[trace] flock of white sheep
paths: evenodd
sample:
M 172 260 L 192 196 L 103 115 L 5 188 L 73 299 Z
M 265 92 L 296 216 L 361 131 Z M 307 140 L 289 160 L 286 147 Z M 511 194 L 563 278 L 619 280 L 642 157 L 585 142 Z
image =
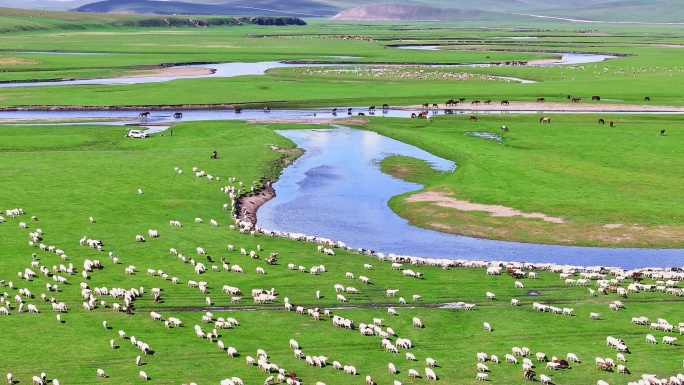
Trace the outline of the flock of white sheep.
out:
M 423 279 L 423 272 L 413 271 L 423 265 L 448 269 L 456 267 L 485 269 L 487 275 L 499 276 L 505 271 L 517 278 L 536 279 L 540 270 L 558 273 L 566 284 L 584 286 L 595 280 L 600 294 L 616 293 L 624 298 L 643 292 L 658 291 L 680 296 L 683 290 L 676 287 L 684 277 L 684 273 L 665 269 L 643 269 L 631 271 L 615 268 L 569 266 L 552 264 L 536 264 L 419 258 L 407 256 L 367 252 L 381 262 L 388 262 L 392 270 L 400 271 L 404 277 Z M 364 336 L 377 336 L 380 340 L 378 347 L 391 354 L 398 354 L 402 348 L 406 360 L 417 362 L 412 341 L 398 336 L 390 325 L 383 328 L 385 320 L 373 317 L 372 322 L 356 324 L 353 320 L 333 314 L 331 310 L 296 306 L 296 313 L 310 316 L 316 321 L 326 316 L 334 326 L 349 330 L 357 330 Z M 146 294 L 145 288 L 92 287 L 81 281 L 80 288 L 84 311 L 110 308 L 116 311 L 130 311 L 136 300 Z M 235 224 L 227 227 L 229 231 L 238 229 L 243 233 L 285 237 L 298 241 L 317 242 L 316 251 L 333 256 L 335 247 L 350 250 L 344 243 L 307 235 L 266 230 L 240 220 L 235 210 L 237 199 L 243 191 L 232 186 L 225 186 L 220 190 L 230 196 L 231 202 L 222 207 L 231 210 Z M 234 318 L 214 317 L 210 311 L 200 316 L 193 330 L 197 337 L 213 343 L 229 357 L 238 357 L 238 350 L 220 340 L 219 330 L 234 328 L 241 324 Z M 18 273 L 19 278 L 29 281 L 41 278 L 31 269 L 39 268 L 41 274 L 60 284 L 66 284 L 77 271 L 72 263 L 49 267 L 42 264 L 50 254 L 33 255 L 31 266 Z M 264 383 L 286 382 L 291 385 L 300 384 L 300 380 L 290 377 L 287 370 L 271 360 L 264 350 L 259 349 L 255 358 L 246 356 L 247 364 L 256 366 L 268 375 Z M 69 311 L 67 304 L 49 296 L 63 292 L 56 284 L 45 283 L 48 294 L 43 293 L 40 297 L 44 302 L 50 302 L 59 322 L 64 322 L 60 315 Z M 504 354 L 504 361 L 516 365 L 520 356 L 525 377 L 536 364 L 526 357 L 531 355 L 530 348 L 513 347 L 510 354 Z M 39 228 L 29 232 L 30 247 L 38 247 L 46 253 L 53 253 L 64 261 L 70 260 L 65 252 L 56 247 L 43 244 L 43 233 Z M 330 355 L 307 355 L 293 338 L 289 343 L 296 358 L 303 359 L 308 365 L 325 368 Z M 486 362 L 500 364 L 497 355 L 477 353 L 476 379 L 490 381 L 492 372 Z M 37 299 L 28 289 L 15 287 L 14 282 L 2 280 L 0 284 L 18 292 L 15 298 L 17 313 L 23 313 L 25 301 Z M 168 251 L 182 263 L 191 265 L 195 275 L 204 276 L 209 270 L 204 264 L 182 254 L 177 247 Z M 275 289 L 252 288 L 251 293 L 255 304 L 278 302 L 279 297 Z M 647 317 L 634 317 L 632 323 L 638 325 L 649 325 L 651 329 L 668 333 L 675 332 L 675 326 L 663 319 L 651 323 Z M 672 376 L 668 379 L 659 379 L 654 375 L 644 374 L 639 384 L 683 385 L 684 378 L 681 374 Z M 168 329 L 181 327 L 184 323 L 177 317 L 166 317 L 153 310 L 148 314 L 152 321 L 161 323 Z M 552 306 L 536 302 L 531 306 L 538 312 L 574 316 L 573 308 Z M 336 283 L 333 288 L 339 301 L 348 302 L 346 296 L 356 296 L 364 291 L 354 287 Z M 611 371 L 613 366 L 618 373 L 630 373 L 624 364 L 617 364 L 610 358 L 596 357 L 597 368 Z M 623 340 L 608 336 L 607 344 L 616 349 L 618 362 L 626 362 L 625 355 L 630 350 Z M 84 259 L 81 275 L 85 280 L 105 266 L 98 260 Z M 536 352 L 537 362 L 546 362 L 545 369 L 560 370 L 568 364 L 555 357 L 548 359 L 545 353 Z M 323 264 L 308 268 L 289 263 L 286 269 L 316 275 L 326 274 L 328 270 Z M 622 287 L 624 281 L 636 273 L 656 280 L 656 285 L 629 284 L 627 288 Z M 221 265 L 211 265 L 211 271 L 218 273 L 222 271 L 246 274 L 239 265 L 221 261 Z M 146 275 L 176 284 L 180 283 L 179 277 L 170 277 L 159 268 L 148 268 Z M 239 288 L 225 284 L 221 291 L 230 296 L 230 303 L 240 303 L 243 291 Z M 430 357 L 425 357 L 424 379 L 439 380 L 434 370 L 437 361 Z M 221 287 L 205 281 L 187 280 L 187 286 L 207 295 L 209 287 Z M 0 299 L 0 315 L 9 315 L 15 308 L 9 300 L 9 293 L 4 293 Z M 85 236 L 78 241 L 80 245 L 103 251 L 103 242 Z M 355 366 L 334 361 L 331 368 L 353 375 L 360 374 Z M 145 355 L 153 352 L 148 344 L 130 335 L 129 341 Z M 236 376 L 219 381 L 223 385 L 242 385 L 242 380 Z M 663 335 L 661 340 L 663 345 L 674 345 L 678 339 L 673 336 Z M 24 214 L 22 209 L 5 210 L 8 218 L 16 218 Z M 47 383 L 46 374 L 33 377 L 33 384 L 41 385 Z M 37 303 L 27 303 L 26 312 L 40 314 Z M 411 322 L 415 328 L 429 330 L 417 316 Z M 626 306 L 620 301 L 610 303 L 610 310 L 618 311 Z M 394 298 L 401 290 L 396 288 L 386 288 L 386 296 Z M 130 265 L 123 270 L 126 275 L 136 275 L 139 269 Z M 578 357 L 572 353 L 566 353 L 567 362 L 580 364 Z M 456 306 L 466 310 L 473 310 L 476 304 L 460 302 Z M 112 267 L 122 263 L 112 252 L 108 252 Z M 412 378 L 421 378 L 420 372 L 412 367 L 407 373 Z M 163 288 L 155 287 L 149 291 L 156 298 L 162 295 Z M 391 319 L 399 316 L 395 308 L 391 306 L 386 309 Z M 646 334 L 646 342 L 659 344 L 654 334 Z M 159 231 L 150 229 L 147 234 L 150 239 L 159 238 Z M 372 283 L 370 278 L 360 274 L 359 282 L 365 285 Z M 494 292 L 486 292 L 484 298 L 493 301 L 498 298 Z M 286 296 L 283 300 L 285 310 L 292 310 L 293 306 Z M 207 252 L 202 246 L 195 249 L 197 256 L 206 256 Z M 213 322 L 213 328 L 206 332 L 199 324 Z M 551 377 L 542 373 L 540 381 L 546 384 L 551 383 Z M 496 333 L 490 322 L 484 322 L 484 330 Z M 523 282 L 517 279 L 514 283 L 515 289 L 525 289 Z M 423 300 L 421 294 L 411 294 L 413 303 Z M 211 178 L 193 168 L 199 178 L 205 176 L 210 180 L 221 180 L 217 177 Z M 97 377 L 106 378 L 108 374 L 102 369 L 97 369 Z M 387 366 L 392 374 L 399 373 L 391 361 Z M 256 267 L 257 276 L 268 273 L 263 267 Z M 344 274 L 346 280 L 357 279 L 351 271 Z M 373 264 L 363 263 L 363 271 L 373 270 Z M 511 297 L 510 304 L 516 307 L 522 303 L 517 299 Z M 680 334 L 684 334 L 684 323 L 679 323 L 676 327 Z M 115 301 L 109 306 L 103 298 L 108 295 Z M 591 312 L 589 318 L 599 319 L 602 314 Z M 135 235 L 136 242 L 145 242 L 143 235 Z M 140 371 L 140 379 L 149 380 L 145 371 Z M 366 375 L 366 384 L 375 384 L 370 375 Z M 172 220 L 170 226 L 182 227 L 179 221 Z M 19 227 L 26 230 L 31 226 L 21 221 Z M 398 304 L 408 304 L 404 297 L 398 297 Z M 125 331 L 119 329 L 118 336 L 122 339 L 126 337 Z M 252 250 L 248 256 L 258 259 L 258 253 Z M 218 222 L 212 218 L 209 225 L 219 227 Z M 116 348 L 115 339 L 110 339 L 110 348 Z M 141 356 L 136 356 L 135 365 L 141 365 Z M 206 307 L 213 304 L 210 297 L 206 297 Z M 240 248 L 240 255 L 247 256 L 246 248 Z M 13 374 L 7 374 L 8 382 L 13 383 Z M 237 248 L 229 244 L 226 249 L 231 252 Z M 108 322 L 103 321 L 104 330 L 110 329 Z M 314 295 L 318 299 L 322 298 L 320 290 Z M 596 292 L 589 288 L 589 295 L 595 296 Z M 194 223 L 204 223 L 198 216 Z M 52 384 L 59 384 L 58 379 L 52 379 Z M 228 182 L 237 182 L 233 177 Z M 615 278 L 606 279 L 609 274 Z M 0 216 L 0 222 L 6 221 Z

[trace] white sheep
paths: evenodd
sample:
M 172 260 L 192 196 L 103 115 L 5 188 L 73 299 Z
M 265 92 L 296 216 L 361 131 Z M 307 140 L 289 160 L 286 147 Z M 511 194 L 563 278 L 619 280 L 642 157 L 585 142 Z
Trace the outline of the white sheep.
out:
M 437 363 L 437 361 L 431 358 L 426 358 L 426 366 L 435 367 Z
M 668 336 L 663 336 L 662 342 L 663 344 L 667 344 L 674 345 L 674 344 L 677 340 L 677 338 L 676 337 Z
M 392 374 L 397 374 L 397 371 L 395 365 L 393 363 L 389 363 L 388 366 L 389 372 L 394 373 Z
M 138 189 L 138 194 L 142 195 L 143 193 L 142 189 Z
M 477 363 L 477 371 L 481 372 L 485 372 L 489 371 L 489 369 L 485 364 L 481 363 Z
M 551 378 L 543 374 L 541 374 L 539 379 L 541 383 L 546 385 L 551 383 Z
M 490 292 L 486 292 L 486 297 L 491 300 L 495 299 L 496 295 L 495 294 Z
M 148 380 L 148 377 L 145 371 L 140 371 L 139 374 L 139 376 L 141 379 Z
M 97 371 L 97 376 L 100 378 L 106 378 L 107 376 L 104 370 L 98 368 Z
M 601 313 L 591 312 L 589 316 L 590 316 L 591 319 L 598 319 L 601 315 Z
M 414 317 L 412 321 L 413 321 L 413 326 L 420 328 L 423 328 L 424 326 L 422 322 L 419 318 L 415 317 Z
M 486 330 L 490 332 L 492 331 L 491 325 L 488 322 L 484 322 L 483 325 L 485 330 Z
M 516 288 L 524 288 L 524 287 L 523 283 L 519 281 L 515 281 L 514 285 L 515 285 Z
M 428 368 L 425 368 L 425 370 L 426 378 L 429 380 L 437 380 L 437 377 L 435 373 L 432 369 Z M 478 374 L 482 374 L 484 373 L 480 373 Z
M 646 337 L 646 341 L 653 344 L 657 344 L 657 341 L 653 335 L 649 334 L 647 334 Z

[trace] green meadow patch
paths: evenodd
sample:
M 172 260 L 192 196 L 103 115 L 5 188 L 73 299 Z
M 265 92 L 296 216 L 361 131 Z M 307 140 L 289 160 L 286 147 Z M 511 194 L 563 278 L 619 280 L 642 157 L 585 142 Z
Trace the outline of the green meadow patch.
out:
M 423 273 L 423 279 L 411 278 L 377 258 L 337 249 L 335 257 L 316 252 L 316 244 L 262 235 L 251 236 L 228 228 L 232 221 L 222 205 L 230 199 L 220 190 L 233 176 L 248 185 L 262 177 L 276 178 L 286 154 L 271 150 L 271 145 L 289 151 L 294 145 L 267 126 L 237 122 L 200 122 L 175 125 L 172 137 L 163 132 L 146 139 L 126 139 L 124 127 L 78 126 L 0 126 L 2 138 L 0 181 L 4 210 L 21 206 L 26 214 L 0 222 L 0 291 L 10 303 L 9 316 L 0 316 L 0 328 L 5 336 L 2 368 L 23 384 L 41 372 L 61 383 L 88 384 L 96 383 L 127 384 L 138 382 L 138 370 L 145 370 L 152 384 L 217 383 L 224 378 L 238 376 L 246 383 L 262 383 L 268 374 L 245 364 L 246 356 L 256 357 L 257 348 L 266 350 L 269 361 L 311 383 L 353 384 L 370 375 L 377 384 L 396 380 L 425 385 L 425 358 L 434 358 L 440 383 L 476 384 L 476 352 L 486 352 L 503 358 L 515 345 L 561 358 L 571 351 L 582 359 L 570 369 L 548 371 L 541 362 L 535 370 L 560 383 L 593 383 L 599 379 L 636 381 L 642 372 L 674 376 L 681 368 L 681 345 L 647 344 L 644 334 L 671 335 L 631 323 L 631 317 L 665 318 L 675 325 L 684 319 L 678 298 L 659 291 L 591 297 L 587 287 L 569 285 L 555 273 L 540 271 L 537 279 L 519 279 L 525 287 L 516 289 L 513 277 L 486 275 L 484 269 L 403 264 L 403 268 Z M 81 281 L 93 288 L 136 288 L 144 294 L 134 301 L 134 315 L 115 312 L 112 306 L 124 299 L 96 294 L 96 308 L 87 312 L 82 305 Z M 380 347 L 380 336 L 364 336 L 357 330 L 361 323 L 371 324 L 374 318 L 382 318 L 383 331 L 389 325 L 399 337 L 411 339 L 413 347 L 390 354 Z M 604 345 L 608 334 L 625 340 L 630 349 L 626 364 L 632 375 L 596 371 L 594 357 L 615 357 L 615 350 Z M 426 183 L 453 175 L 437 175 L 413 160 L 390 157 L 382 167 L 401 171 L 405 177 Z M 354 331 L 333 326 L 329 316 L 319 320 L 284 309 L 285 297 L 296 307 L 331 309 L 334 314 L 355 321 Z M 487 362 L 490 380 L 524 385 L 519 364 Z M 208 334 L 215 326 L 200 319 L 209 311 L 213 319 L 234 317 L 241 325 L 219 330 L 214 343 L 195 336 L 195 324 Z M 296 339 L 305 355 L 328 356 L 327 367 L 310 367 L 289 348 L 289 339 Z M 66 258 L 28 246 L 27 234 L 42 228 L 41 242 L 64 250 Z M 22 300 L 39 308 L 40 314 L 19 313 L 14 297 L 20 288 L 28 288 L 34 297 Z M 573 316 L 536 312 L 531 308 L 534 301 L 572 309 Z M 249 295 L 256 288 L 275 291 L 276 303 L 255 305 Z M 151 311 L 182 320 L 183 326 L 169 329 L 149 317 Z M 49 303 L 41 300 L 41 293 L 69 306 L 58 323 Z M 360 294 L 344 293 L 347 303 L 338 302 L 334 284 L 356 288 Z M 84 236 L 104 242 L 104 251 L 78 245 L 78 240 Z M 84 260 L 100 260 L 104 267 L 81 276 Z M 241 302 L 231 302 L 231 296 L 221 291 L 225 284 L 241 289 Z M 357 377 L 332 368 L 333 361 L 357 367 Z M 148 344 L 154 353 L 146 356 L 128 340 L 133 337 Z M 523 118 L 509 117 L 510 134 L 524 130 Z M 216 340 L 238 350 L 239 357 L 231 358 L 217 347 Z M 68 279 L 57 291 L 47 291 L 46 284 L 54 285 L 52 274 Z M 220 181 L 195 177 L 193 166 L 219 177 Z M 221 258 L 229 265 L 241 265 L 244 275 L 223 270 Z M 187 285 L 190 280 L 207 282 L 207 294 Z M 205 263 L 209 271 L 198 276 L 189 261 Z M 609 312 L 607 303 L 622 299 L 626 309 Z M 27 268 L 38 274 L 27 281 L 16 276 Z M 460 301 L 477 305 L 471 312 L 454 306 Z M 159 303 L 154 303 L 150 289 L 163 288 Z M 263 261 L 271 253 L 277 253 L 278 263 L 270 266 Z M 239 248 L 259 253 L 258 260 L 240 254 Z M 76 268 L 73 276 L 59 271 L 60 264 Z M 448 135 L 488 143 L 452 130 Z M 158 271 L 179 279 L 178 285 L 161 278 Z M 309 274 L 310 267 L 325 265 L 325 273 Z M 408 377 L 408 369 L 417 369 L 423 377 L 415 379 Z M 172 247 L 185 256 L 185 263 L 168 251 Z M 412 317 L 419 317 L 425 328 L 413 327 Z M 158 229 L 159 238 L 147 237 L 147 229 Z M 106 372 L 108 379 L 96 379 L 98 367 Z M 399 369 L 396 375 L 386 370 L 390 361 Z M 588 312 L 603 313 L 597 321 L 589 319 Z M 202 246 L 214 262 L 194 250 Z M 183 227 L 169 227 L 169 220 L 180 220 Z M 50 273 L 45 277 L 33 263 L 47 268 Z M 124 274 L 124 267 L 135 266 L 135 274 Z M 405 360 L 406 351 L 414 354 L 418 361 Z M 400 290 L 395 297 L 387 297 L 387 289 Z M 446 125 L 437 118 L 430 130 Z M 372 284 L 360 283 L 360 275 L 368 276 Z M 510 306 L 512 297 L 521 300 L 521 306 Z M 491 323 L 493 332 L 484 331 L 483 322 Z M 146 237 L 146 242 L 135 242 L 137 233 Z M 257 266 L 266 270 L 265 276 L 254 273 Z M 493 301 L 485 298 L 487 291 L 497 294 Z M 136 356 L 142 356 L 142 367 L 135 366 Z M 389 306 L 396 308 L 397 316 L 388 315 Z M 211 150 L 218 150 L 218 159 L 210 159 Z M 478 145 L 464 146 L 464 152 L 473 151 Z M 209 219 L 217 220 L 219 227 L 209 226 Z M 26 222 L 28 229 L 18 227 L 20 221 Z M 119 338 L 118 330 L 126 332 L 126 338 Z M 410 129 L 395 126 L 396 133 Z M 349 271 L 355 279 L 344 278 Z M 631 278 L 618 285 L 626 287 Z

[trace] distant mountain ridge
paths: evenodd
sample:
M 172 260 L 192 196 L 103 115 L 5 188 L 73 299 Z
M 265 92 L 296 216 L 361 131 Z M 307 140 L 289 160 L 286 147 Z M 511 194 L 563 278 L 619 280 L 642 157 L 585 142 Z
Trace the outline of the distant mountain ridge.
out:
M 233 0 L 218 4 L 205 4 L 175 1 L 137 0 L 105 0 L 81 6 L 73 10 L 79 12 L 146 14 L 169 15 L 173 14 L 184 15 L 260 15 L 265 16 L 326 17 L 334 15 L 338 9 L 314 0 L 289 0 L 285 1 L 271 0 L 253 0 L 249 2 Z
M 171 1 L 147 0 L 107 0 L 88 3 L 88 0 L 0 0 L 0 6 L 50 10 L 76 10 L 82 12 L 172 15 L 229 15 L 315 17 L 331 17 L 339 13 L 346 13 L 346 19 L 367 20 L 435 20 L 456 21 L 465 20 L 510 21 L 526 21 L 530 18 L 514 14 L 531 14 L 590 21 L 684 23 L 684 11 L 683 0 L 476 0 L 379 0 L 384 2 L 394 4 L 396 8 L 386 6 L 387 14 L 381 15 L 377 7 L 383 5 L 371 0 L 255 0 L 248 2 L 241 0 L 175 0 Z M 397 10 L 405 6 L 425 7 L 406 11 L 400 16 Z

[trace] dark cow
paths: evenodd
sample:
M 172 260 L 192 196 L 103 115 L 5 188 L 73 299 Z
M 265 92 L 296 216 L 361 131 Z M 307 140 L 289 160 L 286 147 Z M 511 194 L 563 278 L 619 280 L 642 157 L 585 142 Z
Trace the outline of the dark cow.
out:
M 651 100 L 649 96 L 645 96 L 647 97 L 644 97 L 644 101 L 650 101 Z
M 416 114 L 415 113 L 411 113 L 411 117 L 410 115 L 411 118 L 416 118 Z
M 492 101 L 493 100 L 485 100 L 483 103 L 486 105 L 490 105 Z
M 352 115 L 352 112 L 353 108 L 349 108 L 347 109 L 348 115 Z
M 361 112 L 360 112 L 356 115 L 359 116 L 365 116 L 365 113 Z
M 383 104 L 382 108 L 384 109 L 382 110 L 386 110 L 390 108 L 391 107 L 387 104 Z
M 472 115 L 469 117 L 469 121 L 473 122 L 471 121 L 473 121 L 477 122 L 478 120 L 476 116 Z
M 598 124 L 602 125 L 605 124 L 605 120 L 603 118 L 599 118 L 598 120 Z
M 535 100 L 538 102 L 545 102 L 545 98 L 541 97 L 540 97 Z
M 212 153 L 211 158 L 212 159 L 217 159 L 217 152 L 215 149 Z
M 429 103 L 423 103 L 422 106 L 424 108 L 429 108 Z
M 463 102 L 467 99 L 464 98 L 459 98 L 459 102 Z
M 600 101 L 601 99 L 601 97 L 597 95 L 593 95 L 595 96 L 592 96 L 591 100 L 594 101 Z
M 369 112 L 375 112 L 376 107 L 374 106 L 370 106 L 368 109 Z
M 509 131 L 508 127 L 504 125 L 501 126 L 502 131 L 507 132 Z
M 614 127 L 614 122 L 612 121 L 609 122 L 610 127 Z
M 242 112 L 242 108 L 235 108 L 234 111 L 236 113 L 240 113 Z
M 139 113 L 139 118 L 143 119 L 147 119 L 149 117 L 150 113 L 149 111 L 147 111 Z
M 337 108 L 333 108 L 332 111 L 332 115 L 336 116 L 337 114 Z
M 471 104 L 476 104 L 476 105 L 480 104 L 480 101 L 478 100 L 475 100 L 471 101 Z
M 510 104 L 508 100 L 502 100 L 501 103 L 501 105 L 508 105 Z
M 437 103 L 433 103 L 432 106 L 432 108 L 439 108 L 438 104 Z
M 173 117 L 177 119 L 179 119 L 183 117 L 183 114 L 180 112 L 176 112 Z
M 581 100 L 581 98 L 572 98 L 572 102 L 575 103 L 580 102 Z
M 665 135 L 665 129 L 663 129 L 660 131 L 660 135 L 663 136 Z

